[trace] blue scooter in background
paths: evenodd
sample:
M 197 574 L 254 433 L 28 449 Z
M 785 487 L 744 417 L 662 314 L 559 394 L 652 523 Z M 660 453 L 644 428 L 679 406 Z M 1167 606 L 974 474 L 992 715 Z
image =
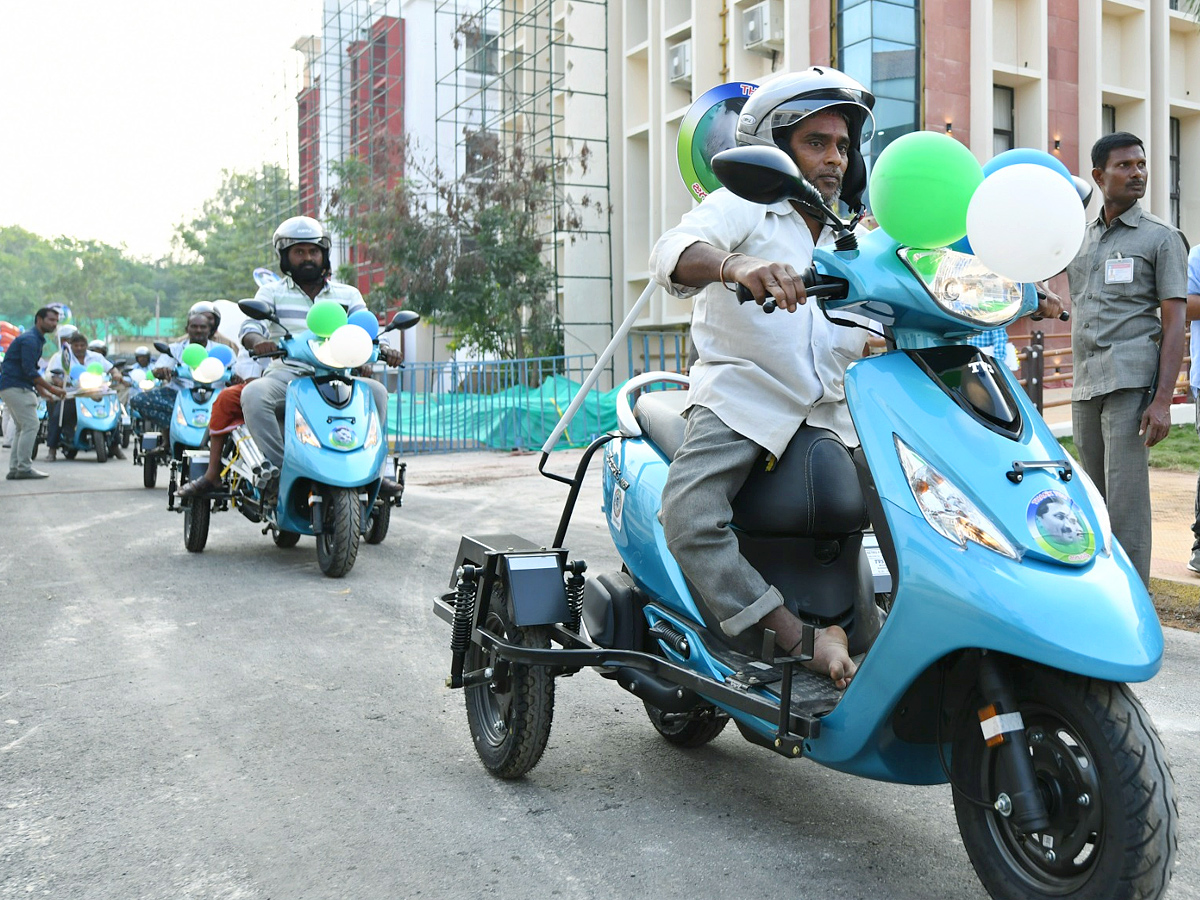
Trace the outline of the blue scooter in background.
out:
M 862 447 L 850 452 L 831 431 L 803 427 L 773 469 L 757 468 L 735 502 L 733 523 L 742 551 L 807 625 L 799 654 L 780 659 L 771 631 L 730 638 L 689 585 L 667 547 L 659 515 L 667 471 L 684 438 L 684 391 L 636 392 L 656 381 L 687 382 L 684 376 L 652 372 L 625 384 L 618 399 L 619 430 L 592 443 L 571 479 L 544 471 L 547 456 L 589 388 L 588 381 L 544 447 L 539 469 L 571 489 L 557 532 L 549 543 L 510 535 L 463 536 L 448 592 L 433 607 L 452 626 L 450 687 L 463 688 L 473 745 L 487 770 L 502 778 L 519 778 L 537 763 L 549 739 L 556 676 L 590 667 L 643 700 L 652 726 L 672 745 L 694 749 L 714 739 L 731 720 L 752 744 L 866 778 L 918 785 L 950 784 L 961 837 L 983 886 L 995 898 L 1160 898 L 1166 889 L 1178 849 L 1176 791 L 1161 739 L 1127 683 L 1152 679 L 1162 663 L 1163 634 L 1148 593 L 1113 534 L 1105 504 L 1085 472 L 1072 461 L 1007 368 L 960 341 L 981 329 L 1003 326 L 1036 307 L 1034 290 L 988 271 L 973 255 L 900 246 L 880 228 L 856 241 L 785 154 L 773 148 L 743 147 L 715 156 L 712 168 L 730 190 L 757 203 L 793 199 L 822 214 L 839 234 L 836 249 L 818 248 L 803 283 L 831 320 L 852 311 L 882 326 L 887 352 L 852 363 L 845 377 L 846 397 Z M 588 462 L 601 450 L 606 524 L 625 567 L 594 576 L 563 545 Z M 815 627 L 843 626 L 861 666 L 845 692 L 798 664 L 812 658 Z M 596 366 L 599 373 L 652 292 L 651 285 Z
M 107 376 L 85 373 L 79 376 L 79 387 L 69 391 L 64 401 L 74 398 L 76 406 L 76 422 L 73 432 L 60 435 L 60 447 L 66 459 L 73 460 L 80 451 L 95 450 L 97 463 L 105 463 L 119 445 L 120 437 L 120 404 Z
M 344 365 L 322 353 L 323 340 L 307 330 L 295 336 L 285 332 L 277 354 L 310 366 L 312 373 L 289 382 L 283 414 L 284 464 L 279 471 L 264 457 L 244 424 L 233 430 L 224 443 L 221 491 L 181 501 L 176 508 L 173 487 L 169 497 L 169 508 L 183 511 L 185 547 L 192 552 L 202 551 L 207 541 L 211 512 L 236 508 L 241 514 L 270 532 L 279 547 L 293 547 L 302 535 L 315 535 L 319 567 L 329 577 L 343 577 L 356 562 L 360 537 L 373 544 L 383 542 L 389 526 L 392 505 L 400 506 L 400 496 L 389 502 L 378 497 L 381 470 L 389 451 L 388 437 L 370 391 L 353 379 L 351 370 L 375 359 L 377 338 L 366 342 L 363 356 Z M 269 305 L 257 300 L 242 300 L 238 307 L 251 318 L 279 323 Z M 421 317 L 412 311 L 399 311 L 383 332 L 411 328 Z M 207 454 L 187 454 L 191 461 L 190 478 L 199 477 L 207 468 Z M 394 479 L 403 485 L 405 465 L 393 456 Z
M 156 487 L 158 467 L 183 460 L 185 451 L 207 447 L 207 429 L 216 396 L 229 381 L 228 369 L 216 382 L 206 382 L 198 380 L 194 369 L 172 356 L 176 364 L 176 378 L 181 386 L 177 393 L 171 416 L 169 433 L 165 435 L 156 431 L 147 431 L 140 434 L 135 445 L 134 464 L 143 466 L 143 487 L 152 488 Z M 155 342 L 154 346 L 159 353 L 171 356 L 170 346 L 164 342 Z M 171 492 L 176 488 L 174 468 L 172 470 Z M 134 425 L 142 424 L 139 417 Z

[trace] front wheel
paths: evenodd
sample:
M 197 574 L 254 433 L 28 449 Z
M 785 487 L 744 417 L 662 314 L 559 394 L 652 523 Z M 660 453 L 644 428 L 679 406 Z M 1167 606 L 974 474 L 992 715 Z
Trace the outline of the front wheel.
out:
M 697 709 L 682 713 L 668 713 L 647 702 L 643 701 L 648 716 L 653 726 L 666 741 L 678 747 L 691 749 L 700 747 L 712 741 L 722 732 L 729 721 L 729 716 L 711 705 L 707 704 Z
M 548 741 L 553 718 L 554 680 L 547 667 L 518 664 L 499 659 L 494 651 L 486 651 L 473 641 L 465 657 L 465 671 L 471 672 L 490 667 L 494 673 L 491 681 L 465 688 L 465 702 L 468 722 L 477 753 L 486 769 L 495 776 L 507 779 L 519 778 L 532 769 L 540 759 Z M 530 648 L 550 647 L 549 629 L 542 626 L 520 628 L 512 624 L 504 587 L 498 583 L 492 591 L 485 623 L 486 629 L 507 642 Z
M 377 502 L 373 508 L 369 517 L 367 530 L 364 539 L 368 544 L 375 545 L 382 543 L 386 537 L 389 528 L 392 506 L 387 502 Z
M 962 719 L 954 744 L 953 767 L 955 790 L 954 803 L 962 839 L 976 872 L 992 897 L 1007 900 L 1066 897 L 1075 900 L 1127 900 L 1162 897 L 1171 876 L 1177 845 L 1177 808 L 1173 779 L 1160 738 L 1143 707 L 1125 684 L 1088 679 L 1029 665 L 1014 674 L 1014 696 L 1022 716 L 1037 781 L 1047 806 L 1051 826 L 1040 834 L 1022 835 L 990 805 L 999 794 L 997 754 L 985 745 L 974 709 Z
M 93 430 L 91 433 L 91 440 L 95 451 L 97 463 L 106 463 L 108 456 L 107 434 L 101 431 Z
M 207 542 L 211 513 L 211 501 L 206 498 L 192 498 L 184 510 L 184 527 L 185 547 L 190 552 L 197 553 L 203 551 Z
M 316 536 L 318 563 L 323 573 L 330 577 L 341 577 L 350 571 L 356 561 L 360 536 L 359 525 L 360 507 L 356 492 L 349 489 L 339 488 L 328 488 L 323 499 L 323 529 Z

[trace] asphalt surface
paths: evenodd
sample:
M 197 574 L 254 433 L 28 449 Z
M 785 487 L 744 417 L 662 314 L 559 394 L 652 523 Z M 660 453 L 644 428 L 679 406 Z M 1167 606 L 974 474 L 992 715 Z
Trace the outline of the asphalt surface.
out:
M 664 743 L 647 722 L 639 701 L 589 671 L 559 681 L 551 743 L 542 761 L 523 781 L 503 783 L 487 775 L 473 752 L 460 694 L 446 689 L 449 629 L 431 614 L 431 599 L 446 588 L 460 533 L 508 531 L 549 542 L 566 491 L 536 472 L 536 457 L 471 454 L 410 457 L 408 494 L 384 545 L 362 546 L 356 566 L 344 580 L 321 576 L 311 538 L 283 551 L 235 512 L 215 516 L 206 552 L 190 555 L 183 547 L 182 516 L 165 511 L 165 489 L 146 491 L 130 462 L 98 465 L 85 453 L 76 462 L 47 465 L 51 479 L 0 485 L 0 897 L 111 898 L 687 898 L 984 898 L 957 833 L 949 789 L 881 785 L 782 758 L 744 742 L 732 727 L 706 748 L 683 752 Z M 1174 769 L 1179 797 L 1181 853 L 1169 898 L 1200 898 L 1200 634 L 1168 630 L 1166 663 L 1156 680 L 1135 688 L 1158 725 Z M 567 542 L 595 573 L 619 567 L 598 512 L 598 476 L 585 490 Z M 572 472 L 579 454 L 565 453 L 551 461 L 554 471 Z

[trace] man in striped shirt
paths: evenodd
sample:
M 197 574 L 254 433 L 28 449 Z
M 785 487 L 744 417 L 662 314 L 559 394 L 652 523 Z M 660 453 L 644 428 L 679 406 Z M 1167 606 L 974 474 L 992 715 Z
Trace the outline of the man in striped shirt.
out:
M 349 314 L 367 307 L 357 288 L 331 280 L 329 249 L 331 245 L 329 233 L 319 222 L 309 217 L 298 216 L 287 219 L 276 230 L 273 241 L 279 255 L 283 280 L 260 287 L 255 298 L 269 303 L 279 320 L 279 324 L 251 319 L 244 321 L 239 333 L 240 342 L 250 352 L 260 356 L 277 350 L 275 340 L 286 331 L 293 334 L 305 330 L 308 312 L 317 301 L 334 301 L 342 305 Z M 283 357 L 272 360 L 262 377 L 247 384 L 242 393 L 242 410 L 248 427 L 265 457 L 278 467 L 282 467 L 284 452 L 283 428 L 276 413 L 277 405 L 285 399 L 288 384 L 295 378 L 312 373 L 308 364 Z M 388 398 L 386 389 L 378 380 L 356 379 L 371 391 L 385 433 Z M 402 485 L 383 476 L 379 494 L 386 498 L 401 494 Z M 391 366 L 401 363 L 399 351 L 380 345 L 380 356 Z

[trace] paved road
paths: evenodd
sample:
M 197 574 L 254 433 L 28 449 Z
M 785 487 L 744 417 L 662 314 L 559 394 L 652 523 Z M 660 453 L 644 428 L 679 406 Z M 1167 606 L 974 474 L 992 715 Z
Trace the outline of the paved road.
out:
M 508 530 L 549 541 L 565 489 L 536 474 L 536 457 L 468 454 L 411 458 L 408 499 L 383 546 L 362 548 L 356 568 L 342 581 L 320 575 L 311 539 L 281 551 L 236 513 L 217 516 L 204 554 L 185 553 L 180 516 L 165 512 L 165 490 L 146 491 L 129 463 L 58 462 L 45 482 L 5 482 L 0 492 L 0 859 L 0 897 L 109 898 L 654 898 L 817 896 L 832 898 L 983 898 L 958 836 L 948 789 L 879 785 L 787 760 L 747 744 L 731 729 L 702 751 L 680 752 L 660 741 L 634 699 L 589 671 L 560 682 L 554 729 L 544 761 L 522 782 L 505 784 L 486 776 L 472 751 L 460 695 L 445 689 L 448 631 L 430 612 L 430 597 L 443 590 L 460 533 Z M 1169 630 L 1167 663 L 1156 681 L 1138 688 L 1166 741 L 1180 789 L 1182 852 L 1170 898 L 1200 898 L 1200 636 Z M 567 541 L 596 573 L 617 565 L 601 526 L 594 478 Z M 564 454 L 555 470 L 572 471 L 578 454 Z

